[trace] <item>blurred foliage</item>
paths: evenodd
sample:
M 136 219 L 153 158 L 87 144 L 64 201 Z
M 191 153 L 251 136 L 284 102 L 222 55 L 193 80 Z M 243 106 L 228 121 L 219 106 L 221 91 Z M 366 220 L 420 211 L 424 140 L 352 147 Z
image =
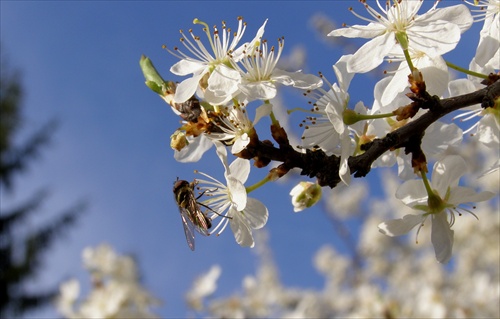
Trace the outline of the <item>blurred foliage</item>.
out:
M 25 285 L 41 272 L 43 257 L 48 253 L 50 248 L 63 233 L 76 222 L 85 209 L 86 204 L 81 202 L 63 210 L 55 217 L 34 228 L 26 229 L 25 223 L 29 218 L 42 212 L 41 205 L 48 196 L 47 190 L 40 190 L 26 199 L 12 207 L 7 207 L 2 203 L 0 207 L 0 318 L 20 316 L 33 309 L 39 307 L 52 301 L 57 292 L 57 282 L 53 288 L 28 292 Z M 57 121 L 50 121 L 18 142 L 20 133 L 23 128 L 22 101 L 24 92 L 20 79 L 19 72 L 10 68 L 2 52 L 0 87 L 0 184 L 2 197 L 11 196 L 15 190 L 15 178 L 28 168 L 48 143 L 57 126 Z

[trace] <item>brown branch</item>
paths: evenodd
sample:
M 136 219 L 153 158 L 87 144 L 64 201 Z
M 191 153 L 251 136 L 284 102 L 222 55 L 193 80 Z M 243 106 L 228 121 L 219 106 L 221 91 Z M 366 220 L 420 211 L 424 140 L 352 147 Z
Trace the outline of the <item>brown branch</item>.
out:
M 374 161 L 387 151 L 405 147 L 407 152 L 412 152 L 412 142 L 419 141 L 429 126 L 445 115 L 462 108 L 477 104 L 481 104 L 483 108 L 494 105 L 494 100 L 500 96 L 500 80 L 493 84 L 475 92 L 455 97 L 444 99 L 433 98 L 423 102 L 422 109 L 429 109 L 425 114 L 394 131 L 387 134 L 384 138 L 376 139 L 364 146 L 364 153 L 357 156 L 351 156 L 348 160 L 350 171 L 356 177 L 363 177 L 368 174 Z M 340 181 L 339 173 L 340 158 L 334 155 L 328 156 L 321 150 L 307 150 L 305 154 L 294 150 L 292 146 L 283 143 L 283 138 L 279 142 L 279 148 L 275 147 L 268 141 L 261 141 L 255 138 L 247 147 L 240 156 L 248 159 L 252 158 L 260 163 L 268 163 L 272 160 L 282 162 L 279 168 L 281 172 L 287 172 L 293 168 L 302 168 L 301 175 L 317 178 L 319 185 L 334 188 Z M 273 133 L 277 128 L 272 128 Z

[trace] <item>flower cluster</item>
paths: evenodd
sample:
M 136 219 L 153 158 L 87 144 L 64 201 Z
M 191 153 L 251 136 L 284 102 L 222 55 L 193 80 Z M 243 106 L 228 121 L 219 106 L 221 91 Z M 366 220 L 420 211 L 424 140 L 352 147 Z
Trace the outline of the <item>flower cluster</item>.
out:
M 397 190 L 396 197 L 412 208 L 421 211 L 420 215 L 409 215 L 379 224 L 380 231 L 390 236 L 402 235 L 419 224 L 419 231 L 428 217 L 432 222 L 432 240 L 437 260 L 445 264 L 451 257 L 454 234 L 451 228 L 462 203 L 485 201 L 493 197 L 493 193 L 486 191 L 477 193 L 471 188 L 459 186 L 459 179 L 465 172 L 465 161 L 453 151 L 463 145 L 466 134 L 474 130 L 474 139 L 490 148 L 498 148 L 500 137 L 499 95 L 500 41 L 498 36 L 500 4 L 498 0 L 468 2 L 441 8 L 437 0 L 424 13 L 425 1 L 376 1 L 376 7 L 360 0 L 368 15 L 362 15 L 350 8 L 351 12 L 369 24 L 346 26 L 330 31 L 328 37 L 364 38 L 369 40 L 354 53 L 341 56 L 332 67 L 337 81 L 332 84 L 322 72 L 317 76 L 298 71 L 290 72 L 279 67 L 280 58 L 284 55 L 284 37 L 273 47 L 264 37 L 267 19 L 248 42 L 244 42 L 247 25 L 240 16 L 235 33 L 225 23 L 212 29 L 198 18 L 193 23 L 202 26 L 202 36 L 190 29 L 188 35 L 181 30 L 183 47 L 164 48 L 180 59 L 170 69 L 171 73 L 185 78 L 179 83 L 163 80 L 148 58 L 142 57 L 140 63 L 148 86 L 165 100 L 181 119 L 181 126 L 172 134 L 171 143 L 177 161 L 196 162 L 214 145 L 225 172 L 225 182 L 221 182 L 205 173 L 199 173 L 206 177 L 195 182 L 204 199 L 191 204 L 201 206 L 212 227 L 209 234 L 220 234 L 229 224 L 239 245 L 254 247 L 253 230 L 264 227 L 268 218 L 268 209 L 260 201 L 246 196 L 253 190 L 282 177 L 294 168 L 302 169 L 301 174 L 317 179 L 316 183 L 301 182 L 290 192 L 294 211 L 301 211 L 315 204 L 321 199 L 321 186 L 335 187 L 339 182 L 349 188 L 352 177 L 364 177 L 372 168 L 397 166 L 399 177 L 405 181 Z M 301 145 L 292 145 L 274 110 L 282 85 L 300 89 L 310 101 L 311 108 L 296 108 L 287 112 L 302 111 L 308 114 L 302 122 Z M 469 71 L 446 61 L 443 55 L 455 49 L 462 36 L 474 22 L 483 23 L 476 54 L 470 61 Z M 386 61 L 396 66 L 377 82 L 373 90 L 374 100 L 372 105 L 353 100 L 351 83 L 355 75 L 372 71 Z M 244 186 L 249 176 L 251 159 L 258 168 L 275 165 L 261 181 L 252 186 Z M 446 114 L 467 108 L 457 119 L 481 118 L 470 128 L 444 122 Z M 271 120 L 270 139 L 263 139 L 257 124 L 266 116 Z M 483 95 L 465 104 L 454 98 L 475 91 Z M 450 69 L 462 71 L 468 78 L 452 80 Z M 483 174 L 489 174 L 499 169 L 498 157 Z M 433 162 L 434 168 L 431 181 L 427 180 L 426 173 Z M 228 165 L 228 151 L 237 158 Z
M 381 220 L 398 216 L 413 210 L 393 196 L 400 182 L 394 174 L 385 174 L 382 186 L 386 196 L 379 199 L 354 200 L 349 187 L 340 190 L 334 189 L 329 199 L 337 204 L 328 211 L 333 220 L 361 223 L 360 230 L 355 234 L 344 229 L 335 235 L 352 245 L 337 245 L 327 244 L 319 248 L 313 257 L 314 270 L 321 275 L 322 281 L 319 288 L 287 284 L 280 279 L 280 270 L 286 269 L 286 265 L 272 259 L 265 233 L 258 232 L 256 250 L 258 262 L 254 273 L 246 274 L 240 283 L 229 288 L 217 290 L 219 277 L 225 277 L 224 265 L 217 265 L 197 279 L 187 294 L 190 308 L 202 317 L 261 318 L 447 318 L 453 317 L 470 318 L 495 318 L 500 316 L 498 281 L 500 277 L 499 259 L 500 223 L 498 216 L 498 202 L 483 203 L 476 208 L 474 213 L 481 217 L 480 221 L 470 222 L 472 215 L 456 216 L 454 241 L 461 251 L 454 258 L 453 267 L 447 269 L 435 261 L 435 253 L 430 245 L 426 245 L 428 232 L 435 233 L 435 227 L 421 229 L 421 245 L 407 245 L 404 237 L 399 240 L 393 240 L 377 231 L 377 225 Z M 438 189 L 452 179 L 458 178 L 462 173 L 457 171 L 442 177 L 441 167 L 460 160 L 457 156 L 452 156 L 436 166 L 432 178 L 432 185 Z M 456 200 L 456 192 L 471 192 L 459 187 L 450 187 L 449 199 Z M 498 183 L 498 178 L 490 175 L 481 181 L 483 187 L 490 183 Z M 370 189 L 369 183 L 362 181 L 356 186 Z M 349 216 L 345 215 L 340 206 L 349 211 Z M 346 247 L 352 247 L 349 253 L 345 252 Z M 448 223 L 438 224 L 449 228 Z M 457 202 L 467 202 L 465 197 Z M 474 150 L 468 147 L 464 153 Z M 487 156 L 494 156 L 492 151 Z M 235 291 L 228 294 L 226 290 Z M 217 269 L 216 277 L 213 269 Z
M 61 285 L 57 303 L 58 311 L 66 318 L 158 318 L 151 310 L 151 307 L 159 304 L 158 300 L 149 294 L 140 284 L 136 266 L 134 261 L 131 257 L 117 255 L 109 245 L 103 244 L 95 248 L 88 247 L 83 250 L 82 257 L 85 268 L 90 272 L 92 280 L 92 289 L 85 299 L 78 301 L 80 293 L 80 283 L 75 279 L 71 279 Z

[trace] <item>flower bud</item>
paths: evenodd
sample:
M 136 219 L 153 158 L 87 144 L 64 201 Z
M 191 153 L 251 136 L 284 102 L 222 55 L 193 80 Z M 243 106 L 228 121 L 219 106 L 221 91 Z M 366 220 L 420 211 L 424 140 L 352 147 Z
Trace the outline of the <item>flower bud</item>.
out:
M 165 81 L 158 72 L 149 58 L 143 55 L 142 55 L 139 62 L 141 69 L 146 80 L 145 83 L 151 90 L 163 97 L 174 94 L 175 92 L 176 84 L 171 81 Z M 166 102 L 170 104 L 169 100 Z
M 320 200 L 322 192 L 321 186 L 316 183 L 308 182 L 300 182 L 291 190 L 290 194 L 292 197 L 292 203 L 294 207 L 294 212 L 298 212 L 304 209 L 312 206 Z
M 186 137 L 185 133 L 181 131 L 177 130 L 171 136 L 171 141 L 170 145 L 172 149 L 179 151 L 180 151 L 189 144 Z

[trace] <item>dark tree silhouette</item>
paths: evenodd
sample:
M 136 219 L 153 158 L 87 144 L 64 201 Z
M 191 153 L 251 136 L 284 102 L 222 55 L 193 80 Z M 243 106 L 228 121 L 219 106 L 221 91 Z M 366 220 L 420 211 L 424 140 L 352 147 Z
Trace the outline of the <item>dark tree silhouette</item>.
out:
M 0 317 L 4 318 L 22 315 L 27 312 L 52 301 L 57 291 L 57 283 L 53 288 L 32 292 L 25 291 L 25 284 L 43 269 L 42 265 L 43 257 L 49 250 L 50 246 L 71 226 L 75 223 L 85 209 L 85 203 L 81 202 L 69 208 L 62 210 L 57 216 L 30 232 L 19 231 L 27 219 L 41 211 L 40 206 L 48 195 L 47 191 L 40 190 L 20 203 L 7 208 L 0 202 Z M 8 196 L 13 194 L 15 190 L 15 177 L 27 169 L 48 143 L 57 126 L 56 121 L 50 121 L 32 133 L 20 143 L 15 143 L 15 138 L 22 126 L 23 122 L 21 109 L 22 105 L 23 90 L 20 80 L 19 72 L 11 70 L 2 55 L 0 85 L 0 185 L 3 196 Z

